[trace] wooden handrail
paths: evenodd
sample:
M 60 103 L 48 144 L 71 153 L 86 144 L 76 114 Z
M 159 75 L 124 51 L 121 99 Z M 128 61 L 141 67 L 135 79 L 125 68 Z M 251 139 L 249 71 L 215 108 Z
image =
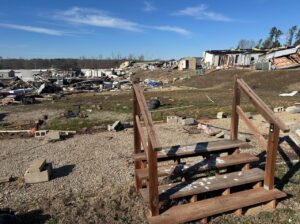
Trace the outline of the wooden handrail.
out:
M 265 138 L 261 135 L 259 131 L 247 117 L 246 115 L 240 106 L 238 106 L 237 105 L 236 110 L 239 116 L 246 124 L 250 130 L 252 134 L 256 137 L 262 147 L 266 150 L 267 150 L 267 142 Z
M 283 132 L 287 132 L 290 130 L 289 129 L 283 121 L 274 115 L 273 111 L 269 108 L 245 82 L 241 79 L 237 79 L 238 88 L 242 91 L 248 96 L 251 101 L 261 113 L 262 116 L 270 123 L 274 124 L 280 128 Z
M 158 151 L 162 149 L 158 140 L 155 133 L 153 124 L 150 113 L 149 112 L 147 109 L 147 106 L 146 101 L 142 93 L 142 91 L 139 85 L 137 84 L 133 84 L 133 88 L 135 92 L 136 98 L 141 112 L 143 120 L 145 124 L 146 129 L 153 149 L 156 151 Z
M 138 115 L 136 115 L 135 120 L 136 118 L 137 129 L 140 137 L 141 143 L 144 149 L 144 152 L 146 153 L 147 161 L 148 159 L 148 147 L 144 136 L 144 132 L 142 127 L 141 122 Z

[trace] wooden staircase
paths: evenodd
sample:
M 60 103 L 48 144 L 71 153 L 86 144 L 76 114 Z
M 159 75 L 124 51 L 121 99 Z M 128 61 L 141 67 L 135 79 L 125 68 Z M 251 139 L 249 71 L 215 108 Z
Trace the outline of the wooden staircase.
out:
M 243 208 L 266 203 L 271 209 L 275 207 L 276 199 L 283 198 L 286 194 L 274 188 L 274 179 L 276 152 L 278 145 L 279 130 L 288 131 L 286 125 L 280 120 L 274 116 L 272 112 L 264 103 L 250 88 L 243 80 L 235 78 L 235 84 L 231 123 L 231 140 L 223 140 L 197 143 L 192 145 L 178 145 L 165 148 L 161 148 L 155 132 L 150 114 L 147 108 L 146 101 L 138 83 L 133 84 L 134 131 L 134 152 L 133 157 L 135 165 L 135 188 L 149 205 L 150 212 L 147 216 L 149 223 L 182 223 L 199 220 L 203 223 L 207 223 L 209 217 L 228 212 L 234 212 L 238 215 L 242 214 Z M 263 149 L 267 152 L 265 169 L 255 168 L 252 164 L 259 160 L 256 156 L 241 151 L 248 144 L 237 139 L 239 117 L 243 120 L 260 143 Z M 268 140 L 264 139 L 257 129 L 245 115 L 239 104 L 241 91 L 245 93 L 254 105 L 258 108 L 262 115 L 270 124 Z M 146 139 L 143 126 L 147 132 Z

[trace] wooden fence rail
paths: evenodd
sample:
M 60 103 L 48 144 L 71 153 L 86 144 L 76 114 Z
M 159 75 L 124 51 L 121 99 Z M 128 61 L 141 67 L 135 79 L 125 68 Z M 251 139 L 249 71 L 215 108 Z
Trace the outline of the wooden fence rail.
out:
M 140 169 L 143 167 L 148 167 L 148 174 L 149 178 L 148 182 L 149 198 L 150 208 L 150 212 L 152 216 L 159 215 L 159 207 L 158 184 L 157 159 L 157 153 L 161 148 L 160 143 L 157 138 L 154 128 L 151 116 L 147 107 L 146 101 L 143 94 L 141 89 L 138 83 L 133 83 L 133 107 L 134 135 L 134 153 L 138 153 L 142 152 L 141 147 L 143 148 L 147 158 L 147 164 L 140 161 L 135 161 L 135 169 Z M 136 179 L 136 188 L 138 192 L 142 186 L 141 180 Z M 147 137 L 145 138 L 143 129 L 141 123 L 141 118 L 144 123 L 146 128 Z
M 234 94 L 232 106 L 231 127 L 231 139 L 236 140 L 238 136 L 238 128 L 239 118 L 241 118 L 245 123 L 254 136 L 255 136 L 263 149 L 267 151 L 266 164 L 265 168 L 264 181 L 264 188 L 270 190 L 274 188 L 274 182 L 275 168 L 276 156 L 278 147 L 278 143 L 280 130 L 284 132 L 288 132 L 289 130 L 285 123 L 277 117 L 275 116 L 273 112 L 246 83 L 242 79 L 235 77 L 234 84 Z M 249 120 L 240 106 L 240 101 L 241 93 L 244 93 L 250 100 L 264 118 L 270 125 L 269 129 L 268 140 L 265 139 L 253 123 Z

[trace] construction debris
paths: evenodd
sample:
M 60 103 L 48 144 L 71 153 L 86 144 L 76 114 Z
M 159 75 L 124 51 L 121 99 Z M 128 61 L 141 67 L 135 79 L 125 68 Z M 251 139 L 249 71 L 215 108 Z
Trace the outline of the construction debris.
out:
M 289 93 L 284 93 L 278 95 L 280 96 L 294 96 L 299 92 L 297 91 L 293 91 Z
M 113 125 L 108 125 L 108 131 L 117 131 L 115 132 L 119 131 L 124 130 L 124 126 L 121 121 L 115 121 Z
M 284 112 L 285 110 L 285 108 L 281 106 L 280 107 L 276 107 L 272 110 L 276 113 Z
M 295 103 L 294 106 L 288 107 L 287 106 L 286 111 L 293 114 L 300 113 L 300 104 L 299 103 Z
M 60 133 L 59 131 L 55 131 L 52 130 L 48 131 L 48 132 L 45 137 L 46 137 L 46 138 L 49 142 L 58 141 L 61 139 Z
M 226 118 L 227 116 L 228 115 L 224 112 L 218 112 L 217 115 L 218 120 L 219 119 Z
M 52 173 L 52 163 L 46 163 L 46 160 L 44 159 L 38 159 L 34 161 L 33 161 L 29 167 L 26 171 L 24 175 L 25 181 L 25 183 L 31 184 L 36 183 L 45 182 L 49 181 L 50 178 Z

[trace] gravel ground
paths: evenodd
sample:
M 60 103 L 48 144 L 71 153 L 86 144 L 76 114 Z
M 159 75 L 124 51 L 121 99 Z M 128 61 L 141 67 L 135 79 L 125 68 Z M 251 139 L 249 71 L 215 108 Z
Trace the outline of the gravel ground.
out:
M 146 206 L 133 190 L 133 163 L 131 157 L 133 149 L 133 130 L 129 129 L 120 132 L 107 132 L 85 135 L 76 135 L 72 138 L 57 142 L 49 143 L 43 140 L 37 140 L 33 138 L 25 138 L 5 139 L 0 141 L 0 161 L 1 165 L 0 176 L 12 175 L 20 178 L 13 182 L 0 185 L 0 207 L 12 207 L 20 216 L 33 211 L 42 211 L 40 215 L 30 216 L 28 223 L 42 223 L 46 215 L 49 223 L 105 223 L 143 223 Z M 180 125 L 158 124 L 156 130 L 163 146 L 178 144 L 188 144 L 214 138 L 201 134 L 187 134 Z M 32 161 L 38 158 L 44 158 L 53 163 L 54 171 L 52 180 L 48 182 L 29 185 L 24 184 L 22 176 Z M 228 128 L 230 123 L 230 119 L 210 120 L 209 124 L 217 127 Z M 267 123 L 262 122 L 260 116 L 254 116 L 253 122 L 265 133 L 268 129 Z M 278 115 L 284 118 L 285 122 L 299 121 L 299 115 L 292 115 L 284 113 Z M 241 131 L 246 132 L 245 126 L 241 123 Z M 258 152 L 257 148 L 252 152 Z

